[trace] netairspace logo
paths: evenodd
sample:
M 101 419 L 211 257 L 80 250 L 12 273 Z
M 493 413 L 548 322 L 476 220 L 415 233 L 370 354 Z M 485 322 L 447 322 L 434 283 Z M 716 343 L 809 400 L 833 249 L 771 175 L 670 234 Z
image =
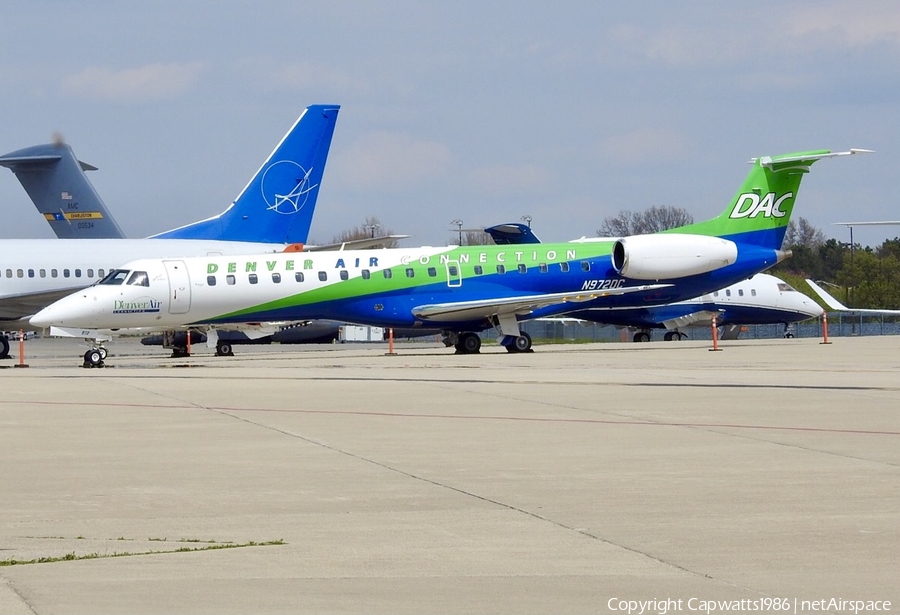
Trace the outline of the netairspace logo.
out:
M 626 613 L 630 615 L 665 615 L 678 612 L 697 612 L 706 614 L 736 612 L 750 612 L 789 613 L 795 615 L 802 613 L 831 612 L 851 612 L 857 615 L 861 613 L 891 612 L 891 601 L 871 600 L 847 600 L 840 598 L 824 598 L 816 600 L 804 600 L 773 597 L 766 597 L 757 599 L 725 600 L 704 600 L 696 598 L 684 599 L 627 600 L 616 598 L 609 599 L 607 605 L 608 611 Z

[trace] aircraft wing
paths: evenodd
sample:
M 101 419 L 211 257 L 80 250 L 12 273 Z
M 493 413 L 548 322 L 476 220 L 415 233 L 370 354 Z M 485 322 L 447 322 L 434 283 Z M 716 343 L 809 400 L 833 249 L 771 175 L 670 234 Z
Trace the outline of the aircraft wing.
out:
M 843 312 L 849 312 L 866 315 L 900 315 L 900 310 L 891 309 L 851 308 L 847 307 L 826 291 L 812 280 L 806 278 L 806 282 L 828 307 L 830 311 Z
M 330 251 L 352 249 L 362 249 L 384 247 L 388 244 L 398 240 L 408 238 L 410 235 L 386 235 L 377 237 L 352 240 L 340 243 L 317 245 L 309 245 L 305 246 L 305 251 Z
M 512 297 L 497 298 L 424 305 L 413 308 L 412 314 L 424 320 L 431 320 L 449 322 L 466 321 L 509 315 L 526 315 L 540 308 L 567 303 L 579 303 L 606 296 L 653 290 L 672 286 L 669 284 L 654 284 L 593 291 L 579 291 Z M 573 305 L 573 310 L 578 308 Z
M 662 324 L 668 329 L 675 329 L 703 322 L 710 322 L 713 316 L 718 316 L 722 313 L 718 311 L 700 310 L 687 314 L 662 321 Z

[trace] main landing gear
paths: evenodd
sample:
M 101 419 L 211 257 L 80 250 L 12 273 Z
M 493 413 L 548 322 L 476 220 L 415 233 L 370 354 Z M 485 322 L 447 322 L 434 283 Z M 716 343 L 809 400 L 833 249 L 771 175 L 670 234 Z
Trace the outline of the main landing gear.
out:
M 455 354 L 479 354 L 481 345 L 481 338 L 477 333 L 471 332 L 466 332 L 458 333 L 445 331 L 442 337 L 442 341 L 447 346 L 454 346 L 456 350 Z
M 5 334 L 0 336 L 0 359 L 5 359 L 10 358 L 9 349 L 10 351 L 10 346 L 9 341 Z
M 481 338 L 477 333 L 471 332 L 464 332 L 460 333 L 445 331 L 442 335 L 442 340 L 446 347 L 453 346 L 456 350 L 455 354 L 476 354 L 480 353 L 481 343 Z M 523 332 L 518 336 L 506 336 L 501 340 L 501 344 L 506 348 L 507 352 L 513 353 L 528 352 L 533 352 L 532 345 L 532 340 L 529 334 Z
M 230 342 L 219 340 L 216 345 L 216 356 L 234 356 L 232 345 Z
M 636 332 L 633 337 L 633 341 L 636 343 L 640 343 L 649 342 L 651 339 L 651 331 L 648 329 L 643 329 Z M 677 330 L 673 330 L 671 331 L 667 331 L 664 335 L 664 341 L 680 341 L 688 336 Z
M 519 336 L 511 337 L 508 344 L 504 344 L 508 353 L 518 353 L 533 352 L 532 344 L 532 340 L 529 334 L 525 332 L 521 332 Z

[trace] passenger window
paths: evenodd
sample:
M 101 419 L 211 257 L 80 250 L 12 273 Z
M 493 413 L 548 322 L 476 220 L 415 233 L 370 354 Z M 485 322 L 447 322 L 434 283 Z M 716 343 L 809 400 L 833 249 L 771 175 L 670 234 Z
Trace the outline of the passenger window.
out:
M 258 282 L 258 278 L 257 274 L 253 273 L 252 273 L 248 275 L 248 280 L 250 284 L 257 284 Z
M 46 270 L 44 269 L 40 269 L 40 276 L 41 278 L 45 278 L 46 276 Z
M 540 263 L 539 265 L 539 269 L 540 273 L 548 273 L 549 268 L 547 264 L 545 263 Z
M 226 277 L 226 283 L 229 285 L 235 285 L 236 281 L 235 275 L 233 274 L 228 274 Z
M 525 264 L 519 264 L 517 267 L 519 273 L 523 274 L 527 273 L 527 268 Z
M 591 268 L 590 262 L 588 261 L 582 261 L 581 263 L 581 267 L 582 271 L 589 272 Z
M 126 285 L 135 285 L 140 286 L 149 287 L 149 278 L 147 272 L 143 271 L 134 271 L 129 278 Z
M 371 275 L 371 274 L 370 270 L 364 268 L 361 272 L 361 277 L 364 279 L 370 279 Z
M 80 278 L 82 273 L 82 270 L 78 268 L 77 267 L 74 271 L 75 275 L 76 278 Z
M 28 269 L 28 276 L 29 278 L 33 278 L 35 277 L 35 273 L 34 269 Z
M 13 276 L 12 271 L 11 269 L 7 269 L 6 272 L 6 277 L 8 278 L 12 278 Z
M 410 278 L 414 278 L 415 272 L 413 268 L 406 268 L 405 273 L 406 273 L 406 277 Z
M 483 273 L 483 267 L 480 265 L 475 265 L 474 267 L 474 271 L 475 275 L 482 275 Z
M 714 297 L 718 297 L 719 295 L 719 291 L 715 291 L 713 294 Z
M 24 273 L 23 269 L 17 269 L 17 276 L 18 278 L 22 278 L 24 277 Z M 68 272 L 68 270 L 65 271 Z M 69 275 L 65 276 L 68 277 L 68 276 Z
M 498 264 L 496 268 L 497 273 L 500 274 L 505 274 L 506 270 L 505 266 L 501 264 Z
M 321 272 L 318 272 L 318 279 L 321 281 L 327 281 L 327 272 L 323 271 L 319 271 Z
M 87 268 L 87 277 L 92 278 L 94 277 L 94 273 L 93 269 L 89 268 L 88 270 Z
M 70 270 L 68 269 L 63 269 L 63 277 L 68 278 L 70 277 Z M 20 271 L 21 273 L 21 270 Z
M 427 272 L 428 276 L 431 277 L 436 277 L 437 273 L 436 268 L 434 267 L 428 267 Z M 453 274 L 451 273 L 451 275 L 455 275 Z
M 279 273 L 272 273 L 272 279 L 273 283 L 277 283 L 276 284 L 281 282 L 281 274 Z
M 745 295 L 744 294 L 743 288 L 738 290 L 738 295 L 741 296 Z
M 560 271 L 563 272 L 569 272 L 570 268 L 569 267 L 569 263 L 567 262 L 561 262 L 560 265 Z
M 448 267 L 448 271 L 450 276 L 457 276 L 459 275 L 457 266 L 453 265 L 449 265 Z
M 56 269 L 52 269 L 51 272 L 51 277 L 53 278 L 57 278 L 58 276 L 58 270 Z M 8 276 L 8 277 L 12 277 L 9 275 Z M 9 274 L 9 270 L 8 271 L 7 269 L 8 273 Z
M 104 273 L 104 269 L 99 269 L 98 272 L 98 277 L 102 279 L 105 275 Z M 55 278 L 55 275 L 54 276 Z
M 207 276 L 207 282 L 208 286 L 215 286 L 217 281 L 216 277 L 214 275 L 211 275 Z
M 302 283 L 304 280 L 304 274 L 301 272 L 296 272 L 295 275 L 295 281 L 298 282 Z
M 731 291 L 730 289 L 726 289 L 725 293 L 727 297 L 730 297 L 731 295 Z
M 758 294 L 757 293 L 755 289 L 751 289 L 751 296 L 755 296 L 754 297 Z
M 384 269 L 383 272 L 383 277 L 386 279 L 390 279 L 392 276 L 392 270 L 390 269 Z
M 340 279 L 345 281 L 349 279 L 349 274 L 347 270 L 341 270 L 339 275 Z

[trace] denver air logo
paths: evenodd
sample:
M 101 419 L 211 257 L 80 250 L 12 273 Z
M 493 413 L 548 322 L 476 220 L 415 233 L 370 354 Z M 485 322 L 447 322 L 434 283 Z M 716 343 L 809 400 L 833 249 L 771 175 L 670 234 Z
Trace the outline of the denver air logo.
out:
M 261 180 L 261 189 L 263 198 L 267 205 L 267 210 L 286 215 L 295 214 L 306 204 L 310 192 L 318 186 L 310 184 L 309 176 L 313 169 L 307 170 L 295 162 L 287 160 L 283 160 L 272 164 L 266 169 Z
M 740 195 L 729 217 L 733 219 L 740 218 L 755 218 L 760 215 L 767 218 L 780 218 L 785 216 L 789 213 L 780 209 L 788 200 L 793 198 L 793 193 L 787 193 L 781 196 L 776 199 L 776 194 L 771 192 L 763 196 L 753 193 L 745 193 Z
M 148 297 L 143 297 L 132 301 L 114 300 L 114 304 L 112 314 L 152 313 L 158 313 L 160 310 L 161 302 Z

